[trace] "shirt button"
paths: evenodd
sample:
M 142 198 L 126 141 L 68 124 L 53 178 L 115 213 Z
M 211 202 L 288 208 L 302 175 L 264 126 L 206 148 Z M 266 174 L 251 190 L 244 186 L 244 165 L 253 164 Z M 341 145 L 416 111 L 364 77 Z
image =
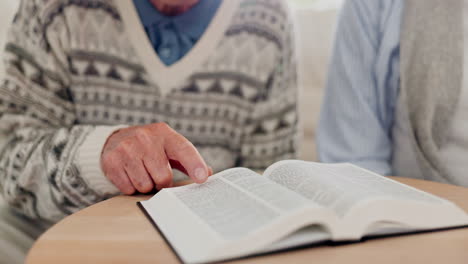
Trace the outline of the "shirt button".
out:
M 160 51 L 160 55 L 163 57 L 167 58 L 171 56 L 171 50 L 168 48 L 161 48 Z

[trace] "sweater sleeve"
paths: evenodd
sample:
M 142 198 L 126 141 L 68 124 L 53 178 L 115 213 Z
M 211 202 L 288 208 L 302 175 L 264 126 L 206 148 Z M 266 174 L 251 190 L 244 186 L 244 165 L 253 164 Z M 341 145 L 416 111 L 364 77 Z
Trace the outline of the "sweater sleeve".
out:
M 255 99 L 255 103 L 250 116 L 244 130 L 244 135 L 242 141 L 239 166 L 249 167 L 253 169 L 262 170 L 277 161 L 285 159 L 296 159 L 299 149 L 298 143 L 299 139 L 298 100 L 298 95 L 297 74 L 295 50 L 294 24 L 289 9 L 284 1 L 279 1 L 280 13 L 284 14 L 283 18 L 278 17 L 279 21 L 275 23 L 285 26 L 279 32 L 278 38 L 279 42 L 275 48 L 269 47 L 264 47 L 262 51 L 266 56 L 264 61 L 260 64 L 263 69 L 272 64 L 272 69 L 265 83 L 265 88 Z M 279 50 L 274 53 L 268 54 L 270 48 Z
M 73 100 L 68 88 L 70 84 L 64 53 L 61 49 L 61 40 L 51 38 L 40 18 L 40 5 L 34 0 L 23 0 L 11 27 L 5 51 L 5 61 L 6 77 L 0 88 L 0 132 L 5 139 L 0 146 L 0 190 L 6 202 L 15 210 L 33 219 L 54 222 L 80 209 L 110 197 L 119 193 L 117 188 L 105 177 L 100 168 L 100 154 L 107 137 L 122 126 L 102 126 L 80 125 L 76 119 Z

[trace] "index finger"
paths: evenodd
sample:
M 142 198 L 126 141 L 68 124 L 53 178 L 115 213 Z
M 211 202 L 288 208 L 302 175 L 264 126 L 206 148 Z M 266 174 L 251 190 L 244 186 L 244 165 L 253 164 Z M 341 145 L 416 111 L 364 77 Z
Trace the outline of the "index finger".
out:
M 202 183 L 206 181 L 208 177 L 210 172 L 208 167 L 204 160 L 201 156 L 198 151 L 195 147 L 191 142 L 181 135 L 177 133 L 174 133 L 164 139 L 164 148 L 168 159 L 178 161 L 185 169 L 189 177 L 197 183 Z

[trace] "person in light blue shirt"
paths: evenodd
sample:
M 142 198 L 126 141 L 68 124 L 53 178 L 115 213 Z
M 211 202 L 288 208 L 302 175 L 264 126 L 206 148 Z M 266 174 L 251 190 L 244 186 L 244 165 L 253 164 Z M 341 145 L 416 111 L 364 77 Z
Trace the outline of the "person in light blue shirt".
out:
M 468 154 L 468 126 L 461 125 L 468 111 L 468 89 L 460 72 L 467 70 L 463 65 L 463 49 L 468 30 L 462 23 L 468 12 L 463 0 L 450 1 L 382 0 L 347 0 L 340 14 L 317 135 L 318 154 L 321 162 L 350 162 L 383 175 L 399 175 L 451 183 L 468 186 L 468 177 L 463 176 L 467 168 L 466 161 Z
M 320 160 L 326 162 L 340 162 L 349 161 L 361 166 L 385 175 L 392 174 L 391 162 L 392 148 L 392 143 L 390 131 L 393 124 L 393 114 L 399 88 L 399 60 L 400 28 L 403 4 L 401 0 L 390 1 L 347 1 L 343 7 L 336 35 L 335 45 L 329 70 L 328 79 L 318 130 L 318 150 Z
M 168 66 L 174 64 L 190 51 L 203 34 L 210 23 L 222 1 L 223 0 L 208 0 L 196 1 L 188 10 L 180 10 L 176 13 L 172 10 L 166 10 L 161 7 L 161 12 L 157 7 L 158 1 L 144 0 L 133 0 L 135 6 L 137 10 L 148 37 L 160 59 Z

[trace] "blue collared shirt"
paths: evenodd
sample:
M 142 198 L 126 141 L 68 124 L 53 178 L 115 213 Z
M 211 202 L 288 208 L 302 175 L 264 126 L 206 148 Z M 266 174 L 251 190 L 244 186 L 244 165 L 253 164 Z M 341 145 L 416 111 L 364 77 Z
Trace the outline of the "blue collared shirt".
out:
M 404 4 L 402 0 L 347 0 L 341 12 L 328 75 L 328 79 L 317 134 L 317 140 L 319 159 L 323 162 L 350 162 L 384 175 L 392 175 L 391 163 L 392 157 L 392 130 L 395 113 L 395 106 L 398 98 L 400 75 L 400 28 Z
M 134 3 L 149 39 L 159 57 L 166 65 L 170 65 L 176 62 L 186 55 L 200 38 L 210 23 L 222 1 L 223 0 L 202 0 L 186 12 L 176 16 L 166 16 L 159 12 L 149 0 L 133 0 Z

